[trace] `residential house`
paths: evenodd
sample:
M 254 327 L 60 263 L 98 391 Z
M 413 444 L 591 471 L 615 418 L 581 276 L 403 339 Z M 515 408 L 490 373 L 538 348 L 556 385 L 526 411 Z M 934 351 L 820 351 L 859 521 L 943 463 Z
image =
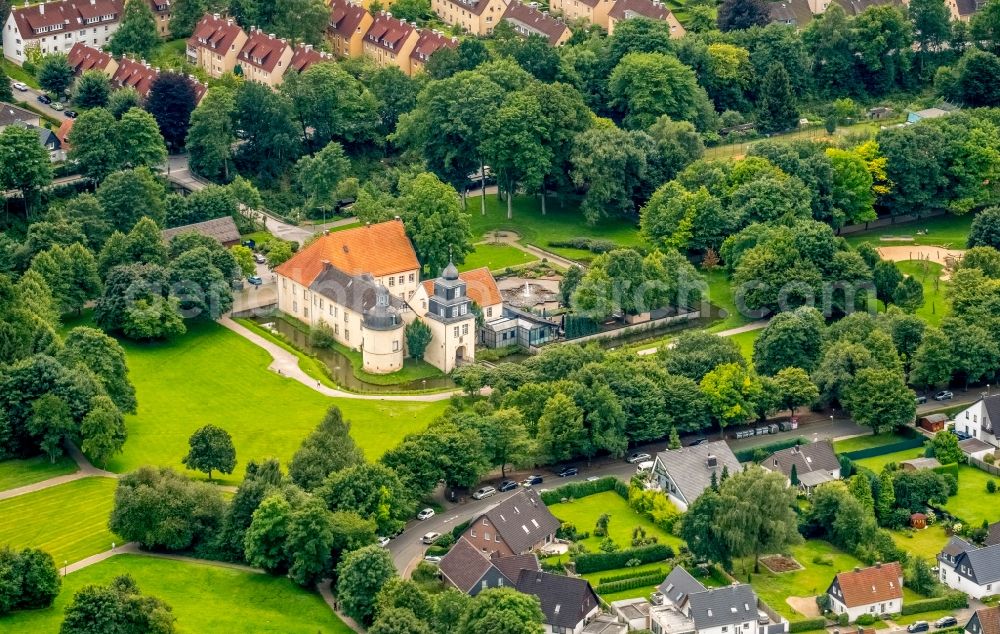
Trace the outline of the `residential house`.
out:
M 761 463 L 762 468 L 783 474 L 789 482 L 809 493 L 818 485 L 840 479 L 841 475 L 840 462 L 829 439 L 801 445 L 797 445 L 775 452 Z M 793 472 L 796 482 L 792 483 Z
M 842 7 L 847 15 L 853 17 L 859 15 L 869 8 L 880 6 L 893 6 L 899 8 L 903 8 L 903 3 L 899 0 L 810 0 L 813 2 L 818 2 L 823 3 L 824 9 L 831 1 L 835 2 Z
M 1000 606 L 984 607 L 977 609 L 964 627 L 964 631 L 969 634 L 1000 634 Z
M 516 591 L 538 597 L 544 618 L 545 632 L 556 634 L 581 634 L 587 624 L 597 616 L 600 610 L 599 599 L 588 581 L 581 578 L 549 573 L 538 570 L 522 569 L 515 585 Z
M 189 233 L 194 233 L 218 240 L 224 246 L 229 247 L 240 243 L 240 233 L 233 218 L 229 215 L 220 218 L 162 230 L 161 235 L 164 241 L 169 243 L 177 235 Z
M 471 309 L 466 282 L 461 279 L 455 266 L 451 263 L 434 282 L 429 296 L 420 284 L 420 265 L 402 222 L 398 219 L 323 235 L 277 268 L 279 310 L 314 327 L 324 325 L 330 328 L 336 341 L 354 350 L 361 350 L 365 371 L 377 373 L 395 372 L 402 367 L 405 350 L 404 325 L 419 319 L 431 329 L 432 339 L 424 353 L 424 360 L 445 372 L 475 359 L 475 314 Z
M 434 53 L 443 48 L 454 48 L 458 46 L 458 39 L 453 37 L 445 36 L 441 31 L 426 29 L 419 29 L 417 40 L 410 55 L 410 74 L 413 75 L 423 70 L 427 62 Z
M 771 23 L 775 23 L 789 25 L 799 29 L 804 29 L 813 18 L 813 11 L 811 10 L 809 0 L 781 0 L 768 2 Z
M 381 11 L 374 18 L 371 26 L 364 35 L 362 49 L 364 54 L 372 59 L 380 66 L 396 66 L 409 76 L 411 73 L 411 54 L 419 37 L 415 25 L 393 17 L 391 13 Z
M 1000 447 L 1000 398 L 1000 394 L 979 399 L 970 406 L 954 415 L 954 430 L 969 437 L 978 439 L 994 447 Z
M 68 137 L 72 129 L 75 119 L 67 118 L 60 125 L 60 126 L 56 132 L 56 135 L 60 142 L 61 148 L 63 152 L 68 154 L 70 147 L 68 140 Z
M 300 73 L 305 71 L 314 64 L 326 61 L 333 61 L 334 57 L 328 53 L 316 50 L 313 45 L 300 43 L 294 49 L 293 54 L 289 63 L 289 68 L 294 71 Z
M 987 536 L 984 543 L 988 546 L 993 545 L 1000 544 L 1000 522 L 995 522 L 988 525 Z
M 616 602 L 612 606 L 617 615 L 634 629 L 647 629 L 657 634 L 777 634 L 788 630 L 788 622 L 772 611 L 759 600 L 750 585 L 739 583 L 712 589 L 707 588 L 680 566 L 675 566 L 651 597 L 651 604 L 642 605 L 644 599 Z
M 466 287 L 469 298 L 478 306 L 483 315 L 484 325 L 477 330 L 477 343 L 493 347 L 487 343 L 486 323 L 502 317 L 503 313 L 502 297 L 495 281 L 487 266 L 459 273 L 459 278 L 466 283 Z M 425 280 L 414 297 L 414 301 L 423 302 L 433 294 L 433 280 Z
M 480 36 L 489 35 L 500 21 L 506 10 L 506 3 L 502 0 L 431 0 L 431 8 L 438 17 L 447 24 L 460 26 L 463 30 L 471 34 Z
M 0 131 L 12 125 L 21 125 L 35 127 L 40 127 L 40 116 L 33 112 L 17 106 L 4 102 L 0 102 Z
M 956 536 L 952 536 L 938 555 L 940 581 L 949 587 L 963 592 L 976 599 L 1000 593 L 1000 544 L 978 547 Z
M 119 60 L 115 71 L 111 78 L 111 84 L 113 88 L 134 88 L 143 99 L 148 95 L 153 83 L 159 75 L 159 69 L 153 68 L 147 63 L 124 57 Z
M 225 73 L 233 71 L 239 62 L 238 57 L 249 37 L 232 18 L 222 18 L 219 13 L 210 15 L 206 14 L 195 27 L 192 35 L 187 41 L 187 57 L 189 62 L 205 70 L 210 77 L 219 78 Z
M 67 60 L 76 75 L 81 75 L 85 72 L 92 70 L 100 71 L 111 78 L 117 70 L 118 64 L 110 54 L 81 42 L 76 42 L 68 53 Z
M 284 38 L 276 38 L 274 34 L 267 34 L 258 28 L 250 31 L 244 44 L 238 55 L 238 66 L 244 79 L 258 82 L 273 88 L 278 86 L 282 82 L 285 72 L 289 67 L 293 53 L 292 48 Z
M 605 29 L 609 28 L 608 15 L 610 10 L 614 4 L 614 0 L 550 0 L 550 10 L 561 15 L 566 22 L 572 23 L 579 20 L 600 26 Z
M 524 37 L 535 35 L 545 38 L 551 46 L 557 46 L 563 44 L 571 37 L 572 33 L 568 26 L 561 20 L 542 10 L 538 2 L 522 3 L 517 0 L 513 0 L 507 5 L 507 9 L 501 18 L 512 26 L 515 32 Z
M 830 600 L 830 609 L 836 614 L 846 613 L 851 623 L 864 614 L 877 615 L 899 613 L 903 605 L 903 574 L 901 566 L 897 561 L 861 569 L 856 567 L 853 571 L 837 573 L 827 592 Z
M 985 4 L 987 0 L 946 0 L 946 4 L 954 20 L 968 22 L 974 14 L 980 10 Z
M 327 36 L 330 42 L 332 52 L 341 58 L 358 57 L 363 54 L 363 44 L 365 35 L 372 26 L 374 18 L 363 6 L 351 3 L 347 0 L 332 0 L 330 7 L 331 12 L 327 30 Z
M 464 538 L 487 555 L 503 557 L 518 554 L 525 554 L 542 548 L 554 540 L 556 531 L 562 525 L 551 513 L 534 489 L 529 488 L 521 490 L 475 518 L 463 534 Z
M 514 587 L 522 570 L 537 571 L 541 570 L 537 557 L 531 553 L 499 557 L 490 557 L 462 536 L 441 560 L 439 564 L 439 569 L 445 582 L 466 594 L 473 596 L 486 589 L 500 587 Z
M 617 23 L 629 19 L 640 17 L 662 22 L 666 22 L 669 26 L 671 38 L 681 38 L 686 32 L 684 28 L 666 5 L 659 0 L 617 0 L 608 13 L 608 36 L 613 35 Z
M 167 40 L 170 36 L 170 31 L 169 26 L 171 15 L 171 0 L 149 0 L 149 4 L 154 17 L 157 33 L 162 38 Z
M 986 455 L 995 453 L 996 449 L 993 445 L 983 441 L 978 438 L 967 438 L 959 441 L 958 445 L 965 455 L 969 458 L 984 460 Z
M 721 440 L 657 453 L 650 477 L 651 484 L 661 489 L 680 510 L 685 511 L 704 490 L 710 487 L 714 473 L 715 480 L 721 479 L 723 469 L 730 473 L 737 473 L 740 469 L 739 462 L 725 441 Z
M 27 59 L 28 49 L 37 49 L 41 54 L 68 53 L 78 41 L 97 47 L 105 46 L 118 27 L 123 9 L 124 0 L 58 0 L 51 2 L 12 8 L 5 22 L 3 37 L 4 56 L 20 66 Z

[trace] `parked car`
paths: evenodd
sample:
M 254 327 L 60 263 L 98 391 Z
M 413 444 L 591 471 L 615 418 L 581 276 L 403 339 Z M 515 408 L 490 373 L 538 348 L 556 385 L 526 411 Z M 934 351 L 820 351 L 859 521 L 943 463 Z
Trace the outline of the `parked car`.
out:
M 12 85 L 13 88 L 21 92 L 27 92 L 29 87 L 25 84 L 21 82 L 13 82 Z
M 52 102 L 50 105 L 51 108 L 57 111 L 61 111 L 64 109 L 64 105 L 60 102 L 56 101 L 57 102 Z
M 480 500 L 494 495 L 498 492 L 494 487 L 490 486 L 486 486 L 479 489 L 472 494 L 472 497 L 477 500 Z
M 560 477 L 565 477 L 574 476 L 578 474 L 579 470 L 575 467 L 568 466 L 563 468 L 556 473 Z
M 928 631 L 930 627 L 927 621 L 917 621 L 906 627 L 907 632 L 912 633 Z
M 925 404 L 927 401 L 927 397 L 922 395 L 920 396 L 916 396 L 915 399 L 915 403 L 918 405 Z
M 966 440 L 972 437 L 971 435 L 965 432 L 957 430 L 953 430 L 955 434 L 959 441 Z
M 543 483 L 543 477 L 539 475 L 531 475 L 524 479 L 520 484 L 525 487 Z
M 634 464 L 652 459 L 652 457 L 650 454 L 643 452 L 634 452 L 627 457 L 627 462 Z
M 381 536 L 377 538 L 377 542 L 382 548 L 387 547 L 390 541 L 390 537 Z
M 41 103 L 46 104 L 50 104 L 52 103 L 52 99 L 45 94 L 44 93 L 37 96 L 37 100 Z
M 704 444 L 708 442 L 708 439 L 704 437 L 700 437 L 691 442 L 688 446 L 696 446 Z
M 421 539 L 422 543 L 429 545 L 434 543 L 440 536 L 440 533 L 436 532 L 427 532 Z
M 598 476 L 590 476 L 586 478 L 587 483 L 588 482 L 592 482 L 602 479 Z
M 258 286 L 262 285 L 262 277 L 255 275 L 247 277 L 247 280 L 251 285 Z
M 69 118 L 75 119 L 78 115 L 79 114 L 75 111 L 71 110 L 64 110 L 64 115 Z
M 263 264 L 266 263 L 266 258 L 263 254 L 259 253 L 255 253 L 253 256 L 255 262 L 259 264 Z
M 955 396 L 952 392 L 948 390 L 943 390 L 934 395 L 934 400 L 939 401 L 951 400 Z
M 958 623 L 957 618 L 953 616 L 947 616 L 940 618 L 934 623 L 935 627 L 939 629 L 943 628 L 956 626 Z
M 518 487 L 518 482 L 511 480 L 504 480 L 499 487 L 499 492 L 505 492 L 513 490 Z
M 416 515 L 417 519 L 422 521 L 430 518 L 435 515 L 435 511 L 431 508 L 424 508 Z
M 654 460 L 648 460 L 638 464 L 636 472 L 638 474 L 644 474 L 652 470 L 654 464 Z
M 442 561 L 442 556 L 428 555 L 424 557 L 424 561 L 433 564 L 438 564 Z

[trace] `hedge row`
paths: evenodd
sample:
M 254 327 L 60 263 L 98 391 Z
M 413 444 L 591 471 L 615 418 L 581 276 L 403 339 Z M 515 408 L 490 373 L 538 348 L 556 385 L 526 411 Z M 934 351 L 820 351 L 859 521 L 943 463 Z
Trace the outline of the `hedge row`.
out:
M 852 460 L 856 460 L 883 455 L 920 447 L 924 444 L 925 439 L 922 435 L 912 438 L 889 444 L 841 453 Z
M 628 485 L 617 478 L 612 476 L 607 476 L 594 481 L 572 482 L 542 493 L 540 497 L 546 505 L 558 504 L 561 500 L 570 498 L 577 499 L 603 492 L 614 490 L 627 500 L 628 496 Z
M 958 609 L 967 607 L 968 603 L 968 598 L 964 593 L 954 592 L 940 597 L 908 602 L 904 603 L 901 610 L 902 615 L 910 615 L 933 611 Z
M 761 450 L 769 454 L 797 445 L 805 444 L 807 441 L 803 436 L 797 436 L 793 438 L 789 438 L 762 445 L 739 450 L 733 453 L 739 462 L 748 462 L 753 460 L 754 454 Z
M 637 560 L 639 564 L 653 563 L 662 561 L 674 557 L 674 552 L 672 548 L 664 544 L 654 544 L 646 546 L 610 553 L 585 553 L 578 555 L 575 561 L 575 569 L 578 574 L 584 574 L 625 567 L 630 560 Z
M 822 617 L 816 617 L 814 618 L 806 619 L 799 621 L 790 622 L 788 630 L 789 634 L 793 634 L 797 632 L 802 632 L 806 631 L 824 629 L 826 626 L 826 619 Z
M 650 575 L 654 576 L 658 575 L 662 578 L 665 578 L 666 574 L 661 567 L 654 570 L 640 571 L 634 571 L 612 576 L 599 578 L 598 585 L 603 584 L 621 581 L 636 577 Z
M 594 589 L 596 593 L 603 594 L 613 593 L 659 584 L 664 580 L 665 576 L 650 573 L 639 576 L 623 580 L 606 583 L 599 583 Z

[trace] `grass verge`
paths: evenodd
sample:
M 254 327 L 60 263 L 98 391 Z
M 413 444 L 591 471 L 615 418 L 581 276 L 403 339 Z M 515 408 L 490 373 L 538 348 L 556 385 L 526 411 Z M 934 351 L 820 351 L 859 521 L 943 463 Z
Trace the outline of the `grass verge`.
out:
M 57 459 L 53 465 L 47 456 L 38 456 L 27 459 L 13 459 L 0 461 L 0 491 L 17 488 L 63 475 L 71 474 L 77 471 L 77 465 L 72 459 L 66 456 Z

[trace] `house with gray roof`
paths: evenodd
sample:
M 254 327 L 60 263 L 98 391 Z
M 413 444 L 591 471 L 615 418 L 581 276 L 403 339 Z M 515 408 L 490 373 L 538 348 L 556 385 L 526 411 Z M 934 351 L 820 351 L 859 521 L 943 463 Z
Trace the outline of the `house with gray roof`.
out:
M 561 523 L 548 509 L 535 489 L 527 488 L 518 491 L 495 506 L 488 509 L 473 520 L 463 534 L 464 538 L 489 557 L 495 555 L 502 557 L 528 553 L 542 548 L 554 540 L 555 534 Z
M 486 589 L 500 587 L 515 587 L 522 570 L 539 571 L 540 565 L 534 554 L 516 555 L 505 557 L 489 557 L 463 536 L 440 561 L 439 569 L 445 582 L 466 594 L 473 596 Z
M 581 578 L 524 569 L 521 571 L 514 588 L 520 592 L 538 597 L 544 617 L 545 631 L 562 634 L 580 634 L 589 623 L 594 620 L 600 611 L 599 599 L 587 580 Z
M 231 246 L 240 242 L 240 233 L 233 218 L 229 216 L 162 230 L 161 234 L 165 242 L 169 242 L 178 235 L 185 233 L 195 233 L 216 239 L 225 246 Z
M 957 537 L 953 536 L 938 555 L 940 581 L 949 587 L 960 591 L 976 599 L 1000 593 L 1000 544 L 978 547 Z
M 817 485 L 841 479 L 841 465 L 830 440 L 823 440 L 816 442 L 793 446 L 773 453 L 761 463 L 762 468 L 780 473 L 792 484 L 807 492 L 811 492 Z
M 995 448 L 1000 447 L 1000 395 L 992 395 L 978 400 L 970 406 L 954 415 L 955 432 L 959 432 L 988 444 Z
M 789 25 L 795 27 L 797 30 L 805 28 L 813 19 L 813 13 L 810 7 L 808 0 L 781 0 L 768 2 L 769 15 L 771 23 L 775 23 Z
M 685 511 L 704 490 L 710 487 L 714 473 L 716 480 L 721 479 L 722 472 L 735 473 L 740 469 L 740 464 L 726 442 L 720 440 L 699 445 L 684 447 L 657 453 L 650 476 L 651 484 L 661 489 L 680 510 Z

